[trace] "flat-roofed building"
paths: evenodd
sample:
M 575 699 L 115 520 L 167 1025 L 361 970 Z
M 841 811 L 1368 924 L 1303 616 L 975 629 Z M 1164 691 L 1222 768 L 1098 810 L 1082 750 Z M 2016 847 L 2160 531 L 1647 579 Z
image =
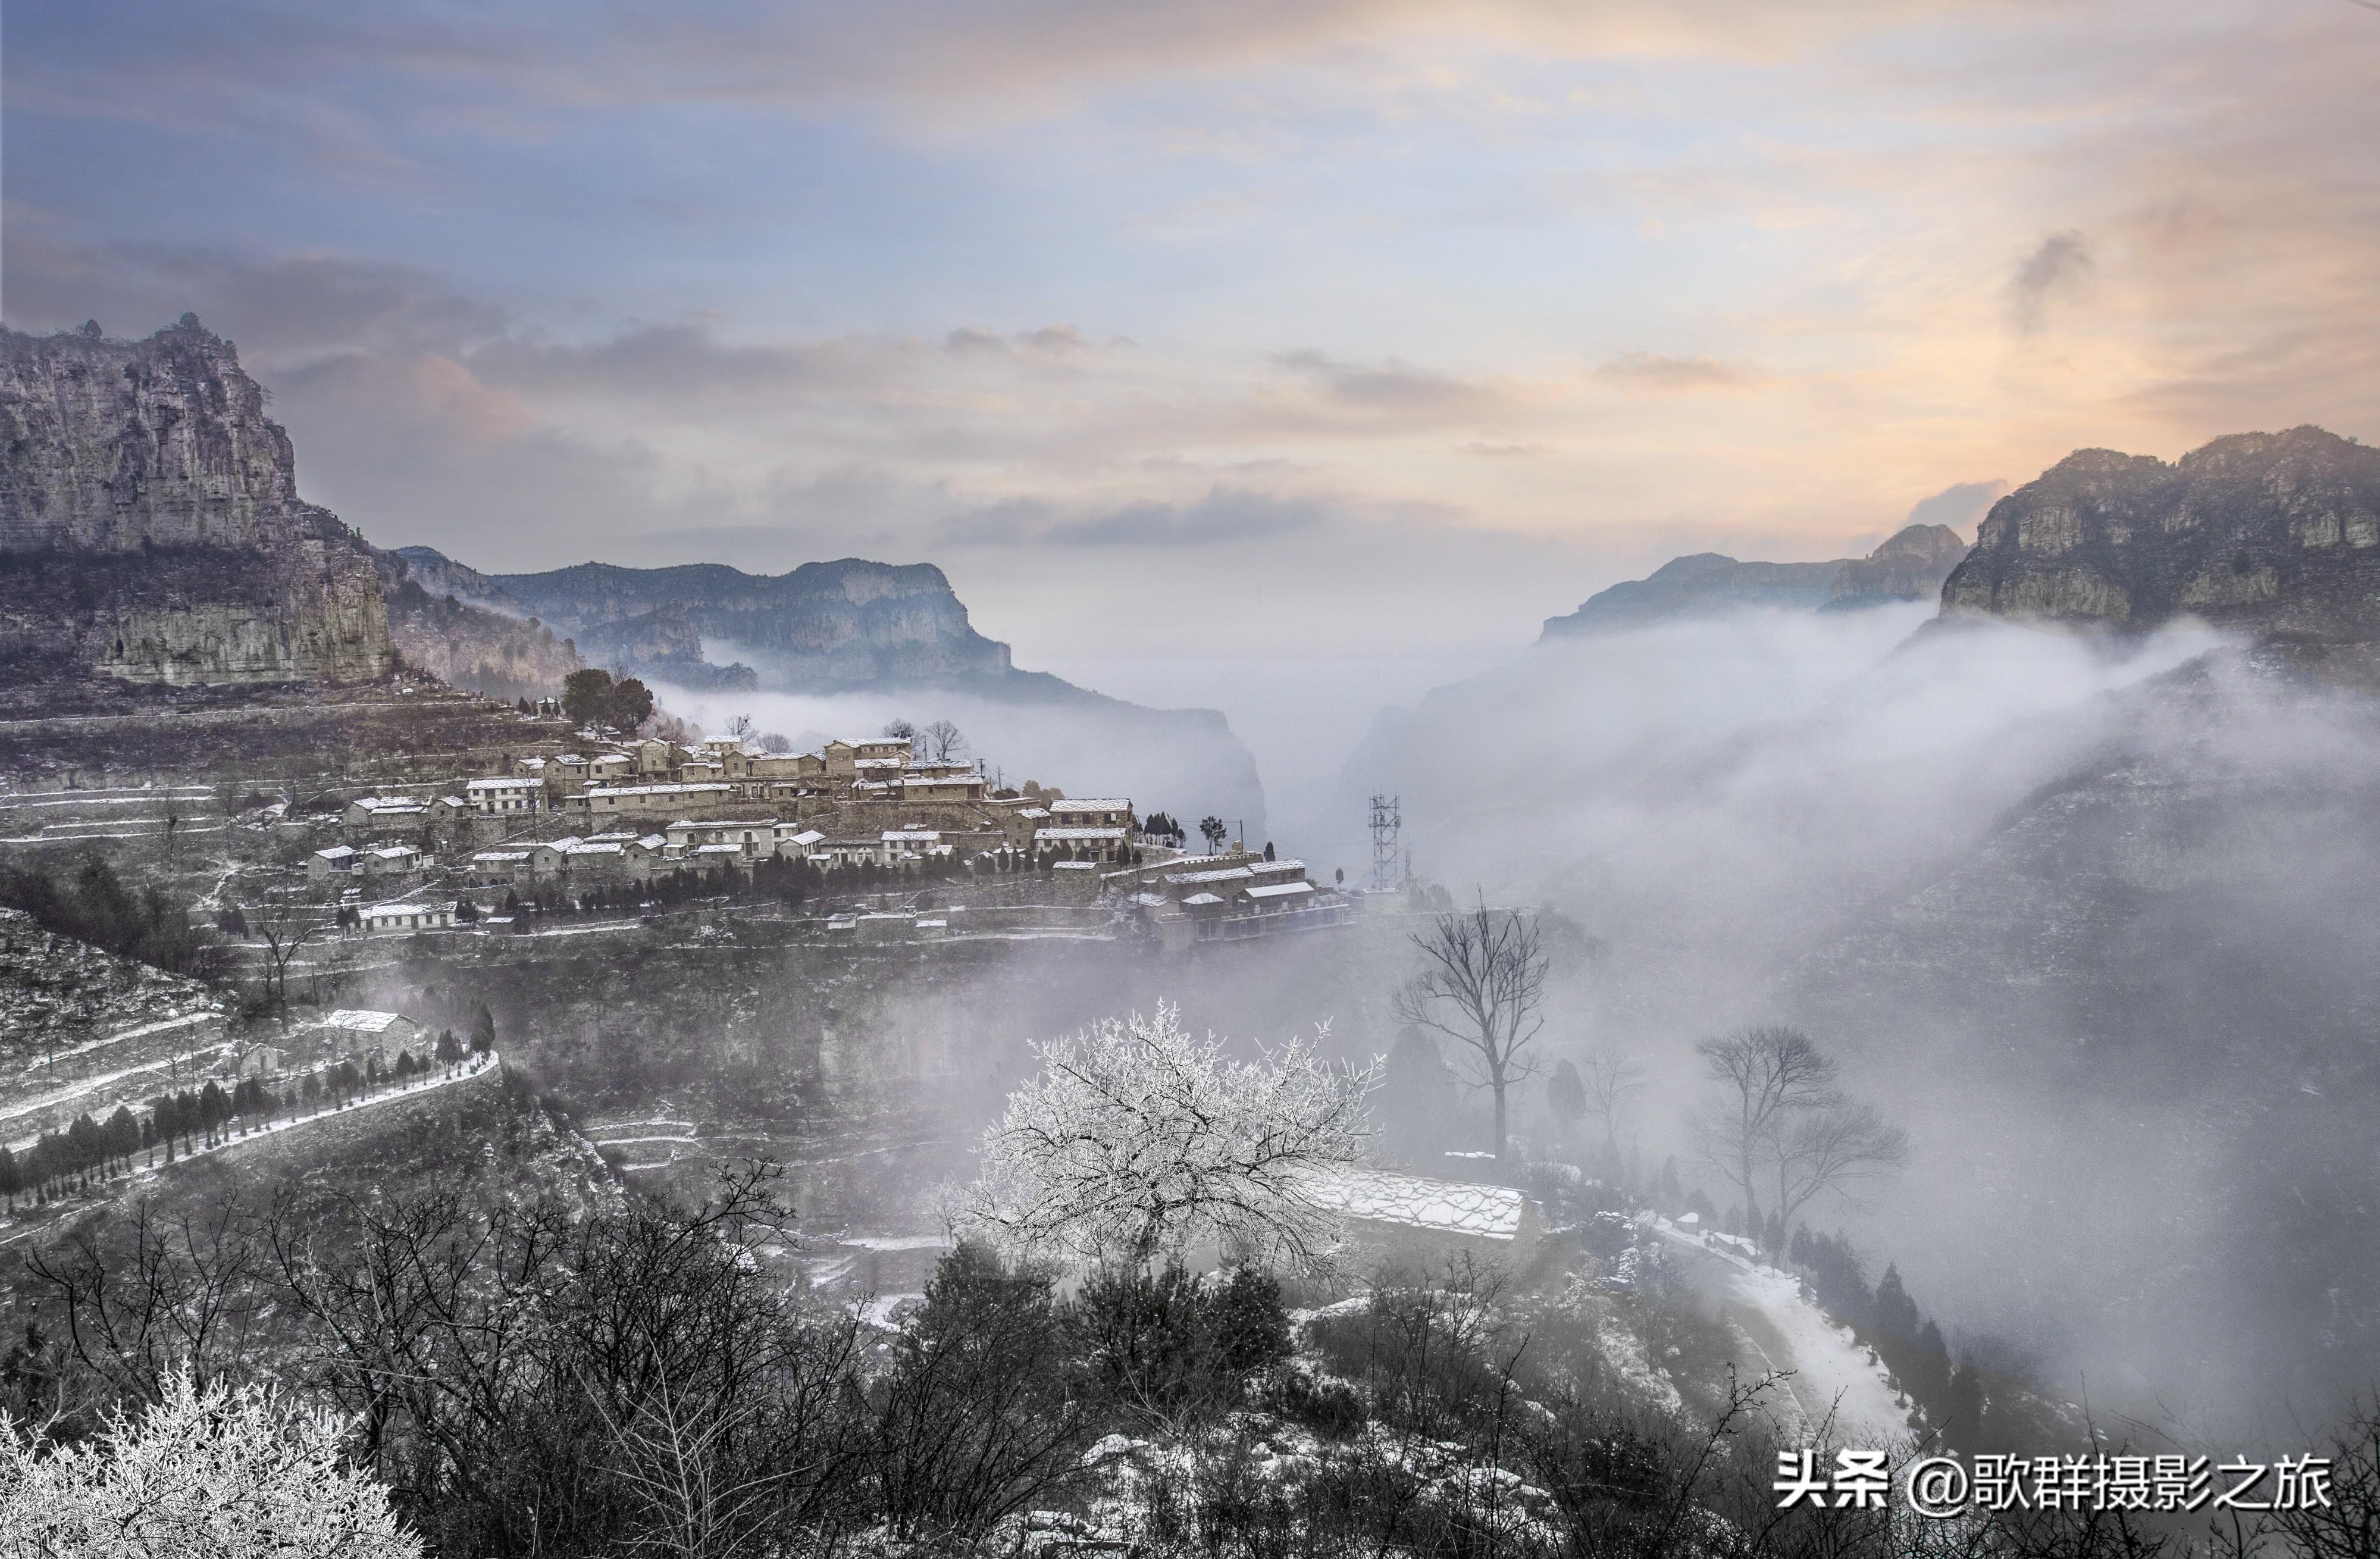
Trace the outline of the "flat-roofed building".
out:
M 979 803 L 985 798 L 987 782 L 979 773 L 965 769 L 948 772 L 907 772 L 900 777 L 900 793 L 903 800 L 925 802 Z
M 1053 826 L 1133 826 L 1135 822 L 1133 804 L 1128 798 L 1052 798 L 1046 803 Z
M 455 906 L 451 902 L 434 904 L 406 901 L 394 901 L 365 907 L 358 911 L 360 928 L 367 933 L 399 932 L 453 927 Z
M 426 798 L 403 796 L 361 797 L 350 801 L 342 815 L 342 824 L 349 833 L 385 834 L 417 831 L 427 825 L 430 816 L 430 804 Z
M 566 798 L 563 810 L 570 817 L 598 822 L 612 819 L 662 821 L 674 817 L 692 816 L 731 805 L 735 798 L 734 787 L 724 783 L 670 783 L 595 787 Z
M 1033 845 L 1037 854 L 1057 854 L 1077 861 L 1112 862 L 1121 857 L 1129 846 L 1129 831 L 1123 827 L 1052 826 L 1035 830 Z
M 468 779 L 463 787 L 464 798 L 470 810 L 481 816 L 501 817 L 526 817 L 537 811 L 542 788 L 541 780 L 517 776 Z

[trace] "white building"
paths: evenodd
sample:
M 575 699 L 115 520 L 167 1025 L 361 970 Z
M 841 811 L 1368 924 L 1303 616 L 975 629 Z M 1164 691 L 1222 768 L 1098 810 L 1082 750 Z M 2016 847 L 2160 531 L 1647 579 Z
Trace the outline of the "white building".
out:
M 412 932 L 453 927 L 455 920 L 455 905 L 451 902 L 440 904 L 394 901 L 366 907 L 358 911 L 361 928 L 367 933 Z

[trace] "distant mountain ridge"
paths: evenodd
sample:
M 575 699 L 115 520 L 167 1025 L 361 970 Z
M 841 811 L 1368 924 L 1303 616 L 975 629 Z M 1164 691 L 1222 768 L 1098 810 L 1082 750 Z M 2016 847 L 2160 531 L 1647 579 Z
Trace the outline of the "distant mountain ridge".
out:
M 1551 639 L 1632 628 L 1665 618 L 1756 607 L 1791 611 L 1849 610 L 1880 603 L 1931 599 L 1966 550 L 1964 540 L 1946 525 L 1917 524 L 1905 527 L 1864 557 L 1791 564 L 1740 560 L 1719 554 L 1689 554 L 1672 560 L 1645 579 L 1618 583 L 1591 597 L 1573 613 L 1546 620 L 1542 637 Z
M 696 694 L 889 695 L 939 695 L 978 737 L 1022 761 L 1162 798 L 1149 804 L 1261 821 L 1266 805 L 1253 756 L 1217 710 L 1152 708 L 1111 697 L 1045 673 L 1016 668 L 1008 644 L 979 634 L 942 570 L 929 564 L 892 565 L 855 558 L 807 564 L 779 576 L 754 575 L 716 563 L 642 569 L 593 562 L 540 573 L 490 575 L 418 545 L 398 551 L 416 580 L 480 609 L 540 619 L 569 635 L 588 661 Z
M 941 570 L 929 564 L 897 566 L 849 558 L 803 565 L 784 575 L 759 576 L 714 563 L 642 569 L 592 562 L 550 572 L 486 577 L 512 602 L 587 639 L 634 643 L 676 627 L 674 620 L 627 626 L 674 607 L 705 640 L 723 640 L 767 661 L 771 678 L 809 690 L 842 690 L 903 683 L 968 683 L 996 687 L 1016 676 L 1008 646 L 978 634 Z M 1056 689 L 1021 684 L 1004 690 L 1047 696 Z

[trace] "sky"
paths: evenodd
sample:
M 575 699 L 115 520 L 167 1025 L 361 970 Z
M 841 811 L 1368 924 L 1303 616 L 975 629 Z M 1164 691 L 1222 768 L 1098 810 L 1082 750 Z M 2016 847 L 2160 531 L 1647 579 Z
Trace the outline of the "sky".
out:
M 384 545 L 427 543 L 488 570 L 711 560 L 770 572 L 835 555 L 935 562 L 1018 663 L 1145 700 L 1221 706 L 1293 763 L 1344 750 L 1376 708 L 1510 656 L 1591 591 L 1688 551 L 1799 560 L 1864 552 L 1921 505 L 1970 530 L 1985 496 L 2085 445 L 2174 457 L 2221 432 L 2307 423 L 2379 435 L 2380 9 L 2361 0 L 1569 1 L 1282 0 L 624 4 L 613 1 L 15 0 L 4 18 L 0 318 L 141 335 L 188 310 L 237 342 L 298 442 L 300 487 Z

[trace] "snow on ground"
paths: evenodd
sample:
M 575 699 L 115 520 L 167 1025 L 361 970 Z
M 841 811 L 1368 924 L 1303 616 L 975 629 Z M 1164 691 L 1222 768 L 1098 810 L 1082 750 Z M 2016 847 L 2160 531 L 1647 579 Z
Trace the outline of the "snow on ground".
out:
M 221 1018 L 224 1014 L 210 1008 L 144 1024 L 36 1057 L 25 1067 L 25 1076 L 44 1067 L 55 1067 L 56 1063 L 89 1052 L 158 1033 Z
M 1750 1362 L 1793 1373 L 1785 1385 L 1792 1400 L 1791 1428 L 1808 1438 L 1831 1416 L 1833 1435 L 1837 1440 L 1881 1445 L 1909 1439 L 1908 1410 L 1888 1382 L 1887 1373 L 1852 1337 L 1851 1330 L 1802 1297 L 1798 1281 L 1791 1275 L 1723 1249 L 1714 1249 L 1659 1219 L 1654 1225 L 1670 1246 L 1673 1267 L 1702 1291 L 1721 1301 L 1755 1354 Z
M 196 1144 L 171 1163 L 152 1163 L 133 1170 L 129 1178 L 136 1181 L 152 1178 L 178 1164 L 215 1155 L 327 1120 L 349 1118 L 360 1111 L 392 1102 L 414 1098 L 444 1086 L 494 1074 L 497 1056 L 492 1051 L 453 1071 L 417 1079 L 340 1107 L 324 1108 L 312 1114 L 251 1126 L 246 1134 L 223 1139 L 211 1148 Z M 59 1225 L 63 1220 L 42 1223 L 0 1237 L 2 1246 Z M 81 1214 L 96 1202 L 67 1211 L 67 1219 Z M 6 1227 L 11 1221 L 0 1219 L 0 1227 Z
M 1314 1200 L 1352 1219 L 1391 1224 L 1487 1238 L 1508 1239 L 1517 1236 L 1525 1201 L 1521 1192 L 1510 1188 L 1436 1180 L 1380 1170 L 1354 1169 L 1315 1178 L 1312 1190 Z
M 90 1095 L 106 1094 L 102 1102 L 111 1107 L 121 1101 L 116 1091 L 109 1091 L 128 1078 L 177 1067 L 182 1062 L 200 1063 L 228 1053 L 232 1047 L 225 1044 L 183 1054 L 169 1054 L 132 1067 L 79 1080 L 67 1087 L 11 1105 L 0 1112 L 0 1121 L 15 1119 Z M 204 1079 L 193 1072 L 192 1085 L 203 1088 Z M 10 1143 L 12 1150 L 25 1144 Z M 28 1137 L 26 1144 L 37 1139 Z

